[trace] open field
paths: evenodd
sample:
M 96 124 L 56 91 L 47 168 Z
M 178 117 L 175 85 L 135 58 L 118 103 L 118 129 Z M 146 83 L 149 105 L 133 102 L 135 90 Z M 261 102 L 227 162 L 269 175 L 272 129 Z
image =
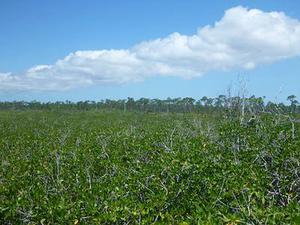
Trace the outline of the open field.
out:
M 300 224 L 300 151 L 299 124 L 291 122 L 287 117 L 276 115 L 258 115 L 254 124 L 240 123 L 239 119 L 220 113 L 152 113 L 109 111 L 10 111 L 0 111 L 0 224 L 183 224 Z

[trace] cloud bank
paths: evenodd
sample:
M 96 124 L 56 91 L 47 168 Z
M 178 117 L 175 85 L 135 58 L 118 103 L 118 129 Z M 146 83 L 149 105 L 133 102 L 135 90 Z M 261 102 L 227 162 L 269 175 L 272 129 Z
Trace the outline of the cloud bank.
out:
M 8 73 L 0 73 L 0 90 L 64 90 L 98 84 L 118 84 L 141 81 L 154 76 L 175 76 L 188 79 L 201 76 L 210 71 L 228 71 L 234 69 L 252 69 L 259 65 L 268 64 L 283 59 L 300 55 L 300 21 L 289 17 L 281 12 L 266 12 L 256 9 L 249 9 L 239 6 L 227 10 L 222 18 L 213 25 L 200 28 L 195 34 L 190 36 L 174 33 L 164 38 L 142 42 L 129 49 L 97 50 L 89 51 L 77 51 L 59 60 L 54 65 L 37 65 L 20 74 Z

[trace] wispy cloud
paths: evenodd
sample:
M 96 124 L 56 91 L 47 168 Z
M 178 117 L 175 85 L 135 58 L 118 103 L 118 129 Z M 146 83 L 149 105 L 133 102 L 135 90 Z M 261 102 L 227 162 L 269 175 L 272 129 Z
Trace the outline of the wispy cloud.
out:
M 190 36 L 174 33 L 164 38 L 142 42 L 129 49 L 101 50 L 89 51 L 78 51 L 70 54 L 52 65 L 37 65 L 20 74 L 8 73 L 0 73 L 0 90 L 63 90 L 96 84 L 119 84 L 144 80 L 148 77 L 159 76 L 176 76 L 184 78 L 190 78 L 199 77 L 210 71 L 227 71 L 233 69 L 252 69 L 259 65 L 271 63 L 283 59 L 300 55 L 300 22 L 280 12 L 266 12 L 256 9 L 249 9 L 239 6 L 227 10 L 222 18 L 213 25 L 200 28 L 195 34 Z

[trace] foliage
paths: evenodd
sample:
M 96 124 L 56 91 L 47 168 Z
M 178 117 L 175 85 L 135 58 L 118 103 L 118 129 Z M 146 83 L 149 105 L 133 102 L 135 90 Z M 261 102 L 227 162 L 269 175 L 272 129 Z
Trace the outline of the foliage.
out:
M 76 110 L 80 111 L 95 110 L 116 110 L 129 111 L 152 112 L 204 112 L 208 113 L 215 112 L 219 113 L 225 110 L 239 110 L 242 104 L 245 112 L 251 113 L 255 113 L 263 111 L 266 112 L 276 112 L 281 111 L 285 113 L 300 113 L 300 106 L 294 94 L 287 97 L 287 101 L 291 103 L 288 105 L 281 103 L 265 102 L 264 97 L 256 97 L 253 95 L 249 98 L 236 96 L 232 97 L 226 97 L 224 94 L 214 98 L 209 98 L 205 96 L 198 100 L 189 97 L 181 98 L 168 98 L 164 100 L 158 99 L 141 98 L 136 100 L 132 98 L 117 100 L 112 100 L 108 99 L 97 102 L 95 101 L 88 101 L 70 102 L 72 101 L 44 102 L 33 101 L 29 102 L 22 101 L 6 102 L 0 102 L 0 110 L 47 110 L 51 111 L 60 110 Z
M 299 124 L 288 116 L 258 113 L 254 123 L 249 124 L 226 112 L 217 114 L 205 113 L 148 113 L 105 110 L 99 111 L 0 111 L 0 224 L 232 224 L 300 224 L 300 179 Z M 244 121 L 251 117 L 246 113 Z

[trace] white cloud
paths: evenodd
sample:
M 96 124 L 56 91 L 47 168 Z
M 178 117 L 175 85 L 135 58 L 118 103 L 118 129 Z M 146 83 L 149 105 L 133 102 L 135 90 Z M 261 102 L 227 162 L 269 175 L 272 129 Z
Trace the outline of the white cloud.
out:
M 225 71 L 233 69 L 252 69 L 259 65 L 270 63 L 283 59 L 300 55 L 300 22 L 287 16 L 281 12 L 266 12 L 256 9 L 249 9 L 242 7 L 235 7 L 226 11 L 224 16 L 212 26 L 207 26 L 198 29 L 196 34 L 190 36 L 174 33 L 164 38 L 143 42 L 128 49 L 113 50 L 79 51 L 70 54 L 63 59 L 59 60 L 53 65 L 37 65 L 20 74 L 0 73 L 0 90 L 62 90 L 97 84 L 119 84 L 140 81 L 153 76 L 177 76 L 185 78 L 199 77 L 209 71 Z

